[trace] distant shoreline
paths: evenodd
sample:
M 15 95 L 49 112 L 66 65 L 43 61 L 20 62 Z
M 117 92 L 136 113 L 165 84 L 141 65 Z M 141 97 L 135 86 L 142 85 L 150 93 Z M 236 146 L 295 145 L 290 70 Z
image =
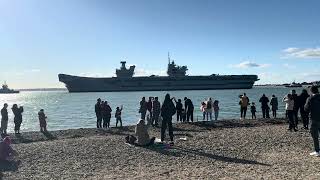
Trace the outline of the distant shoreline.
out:
M 28 89 L 16 89 L 21 92 L 34 91 L 68 91 L 67 88 L 37 88 L 33 89 L 32 88 Z M 252 87 L 284 87 L 284 85 L 280 84 L 267 84 L 263 85 L 255 85 Z M 305 87 L 307 86 L 302 86 Z
M 23 91 L 67 91 L 67 89 L 65 88 L 37 88 L 31 89 L 33 88 L 29 89 L 18 89 L 16 90 Z

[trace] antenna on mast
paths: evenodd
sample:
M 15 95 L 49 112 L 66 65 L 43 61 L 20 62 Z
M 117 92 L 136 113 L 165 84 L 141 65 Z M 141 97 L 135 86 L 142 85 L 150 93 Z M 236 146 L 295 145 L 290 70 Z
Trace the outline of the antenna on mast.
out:
M 170 64 L 170 52 L 168 52 L 168 61 L 169 63 L 167 64 Z

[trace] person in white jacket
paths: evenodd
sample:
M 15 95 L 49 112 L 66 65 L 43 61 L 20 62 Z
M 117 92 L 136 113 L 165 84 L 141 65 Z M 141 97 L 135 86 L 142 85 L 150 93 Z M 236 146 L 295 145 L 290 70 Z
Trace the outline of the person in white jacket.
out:
M 298 131 L 296 128 L 294 120 L 294 100 L 292 95 L 290 94 L 289 94 L 283 98 L 283 103 L 284 101 L 286 105 L 285 108 L 287 112 L 289 120 L 289 129 L 287 130 L 293 131 L 291 130 Z

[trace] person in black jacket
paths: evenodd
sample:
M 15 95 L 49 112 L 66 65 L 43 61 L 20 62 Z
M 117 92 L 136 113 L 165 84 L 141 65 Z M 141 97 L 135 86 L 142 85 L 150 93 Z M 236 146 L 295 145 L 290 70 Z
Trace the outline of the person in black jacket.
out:
M 185 103 L 185 109 L 187 117 L 187 119 L 186 117 L 187 121 L 188 123 L 190 118 L 192 123 L 193 122 L 193 118 L 194 106 L 192 102 L 189 98 L 185 97 L 184 99 Z
M 141 119 L 145 120 L 147 109 L 147 103 L 144 96 L 143 98 L 142 96 L 142 101 L 141 99 L 140 104 L 139 113 L 141 113 Z
M 111 114 L 112 110 L 110 106 L 109 106 L 107 101 L 105 101 L 101 106 L 102 110 L 103 126 L 103 128 L 109 128 L 110 126 Z
M 170 143 L 171 145 L 175 144 L 173 142 L 173 133 L 172 120 L 172 116 L 176 113 L 176 109 L 172 101 L 172 99 L 170 99 L 170 95 L 168 94 L 166 94 L 164 102 L 161 108 L 161 115 L 163 119 L 162 121 L 161 134 L 161 142 L 163 142 L 165 138 L 165 132 L 168 125 L 169 130 L 169 134 L 171 142 Z
M 306 89 L 303 89 L 301 94 L 298 96 L 299 102 L 300 113 L 303 123 L 303 127 L 304 129 L 308 129 L 309 123 L 309 117 L 308 113 L 304 110 L 304 106 L 306 102 L 306 101 L 309 97 L 309 95 Z
M 298 95 L 297 95 L 295 90 L 292 90 L 292 94 L 291 92 L 294 102 L 294 111 L 293 109 L 295 124 L 297 130 L 298 128 L 298 116 L 299 106 L 299 102 Z
M 308 98 L 304 107 L 304 110 L 308 113 L 310 113 L 311 123 L 310 131 L 314 142 L 314 148 L 315 152 L 310 153 L 310 155 L 315 156 L 319 156 L 320 147 L 319 146 L 319 140 L 320 122 L 320 110 L 319 112 L 320 106 L 320 95 L 317 87 L 313 86 L 312 85 L 311 90 L 312 95 Z
M 24 110 L 22 106 L 18 107 L 17 103 L 16 105 L 15 103 L 12 108 L 12 109 L 14 116 L 14 121 L 15 127 L 14 129 L 16 134 L 20 134 L 20 129 L 22 121 L 22 114 Z
M 177 102 L 175 98 L 174 99 L 176 103 L 176 108 L 177 118 L 177 122 L 181 121 L 182 122 L 183 121 L 182 112 L 183 107 L 181 99 L 177 99 L 179 100 Z
M 157 127 L 159 122 L 159 118 L 161 111 L 160 112 L 161 108 L 161 105 L 159 101 L 158 102 L 158 97 L 155 97 L 155 100 L 153 101 L 152 110 L 153 115 L 152 124 L 153 125 Z
M 1 110 L 1 134 L 6 135 L 7 135 L 8 118 L 8 113 L 7 109 L 8 105 L 6 102 Z
M 268 97 L 267 98 L 265 94 L 263 94 L 259 101 L 261 103 L 261 107 L 263 115 L 263 118 L 266 118 L 267 113 L 268 109 L 270 109 L 268 105 L 269 100 Z
M 95 105 L 95 111 L 97 119 L 97 128 L 102 128 L 102 120 L 101 105 L 101 99 L 99 98 L 98 97 L 97 102 Z

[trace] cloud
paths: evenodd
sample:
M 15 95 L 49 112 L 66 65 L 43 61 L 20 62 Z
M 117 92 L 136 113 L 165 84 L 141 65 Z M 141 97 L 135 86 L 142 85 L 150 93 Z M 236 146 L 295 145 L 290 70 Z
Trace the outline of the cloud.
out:
M 241 64 L 231 65 L 231 67 L 238 68 L 264 68 L 272 66 L 269 64 L 260 64 L 249 61 L 245 61 L 243 62 L 239 63 Z
M 275 73 L 266 72 L 262 72 L 258 74 L 258 78 L 261 79 L 255 83 L 258 84 L 275 84 L 276 82 L 283 81 L 283 76 L 279 75 L 281 74 Z
M 290 47 L 281 51 L 284 53 L 282 58 L 286 58 L 287 59 L 292 58 L 309 59 L 320 59 L 320 48 L 300 48 Z

